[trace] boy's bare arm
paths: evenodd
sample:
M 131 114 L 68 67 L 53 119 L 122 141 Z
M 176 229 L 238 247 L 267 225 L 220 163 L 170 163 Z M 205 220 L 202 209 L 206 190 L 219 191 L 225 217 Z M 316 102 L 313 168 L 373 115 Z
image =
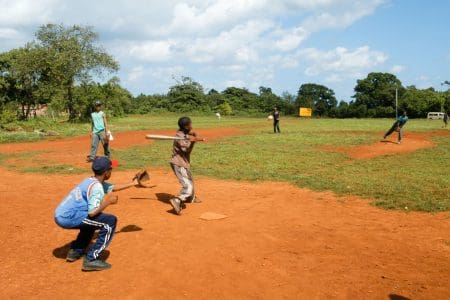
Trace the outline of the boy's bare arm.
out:
M 133 180 L 133 181 L 129 183 L 121 184 L 114 185 L 113 190 L 113 192 L 124 190 L 134 186 L 138 185 L 138 184 L 137 180 Z
M 107 118 L 105 113 L 103 113 L 103 117 L 105 128 L 105 132 L 108 133 L 108 127 Z

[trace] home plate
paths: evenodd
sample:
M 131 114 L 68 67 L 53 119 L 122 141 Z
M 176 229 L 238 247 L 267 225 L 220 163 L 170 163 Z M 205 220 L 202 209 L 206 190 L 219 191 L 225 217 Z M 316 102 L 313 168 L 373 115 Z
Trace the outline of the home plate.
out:
M 228 217 L 228 216 L 211 212 L 206 212 L 202 214 L 201 214 L 199 218 L 203 220 L 208 220 L 206 221 L 214 220 L 218 220 L 223 219 Z

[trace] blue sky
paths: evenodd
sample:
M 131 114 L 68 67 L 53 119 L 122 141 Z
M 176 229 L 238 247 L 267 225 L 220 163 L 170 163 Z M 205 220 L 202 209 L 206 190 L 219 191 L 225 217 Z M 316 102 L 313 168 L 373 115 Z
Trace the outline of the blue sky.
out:
M 22 45 L 33 38 L 33 33 L 39 25 L 50 22 L 57 23 L 91 25 L 100 33 L 100 43 L 122 64 L 118 74 L 123 85 L 135 94 L 144 93 L 165 93 L 170 85 L 175 84 L 174 78 L 182 75 L 191 76 L 207 89 L 214 88 L 221 91 L 228 86 L 246 87 L 255 92 L 259 86 L 268 86 L 278 93 L 285 91 L 295 93 L 301 84 L 310 82 L 323 84 L 333 89 L 338 99 L 350 100 L 357 79 L 365 77 L 369 71 L 391 72 L 397 75 L 404 85 L 415 85 L 420 88 L 433 87 L 443 89 L 440 83 L 450 79 L 450 42 L 448 37 L 450 1 L 388 0 L 190 0 L 181 1 L 175 0 L 158 1 L 128 0 L 105 1 L 22 0 L 10 1 L 0 0 L 0 52 Z

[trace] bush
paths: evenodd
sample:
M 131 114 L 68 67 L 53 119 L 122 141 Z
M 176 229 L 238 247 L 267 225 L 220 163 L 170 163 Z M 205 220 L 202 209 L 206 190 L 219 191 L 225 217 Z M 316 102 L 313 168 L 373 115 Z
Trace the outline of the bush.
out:
M 17 120 L 17 116 L 16 107 L 14 106 L 15 105 L 11 103 L 0 107 L 0 126 L 3 127 L 3 125 L 11 124 Z

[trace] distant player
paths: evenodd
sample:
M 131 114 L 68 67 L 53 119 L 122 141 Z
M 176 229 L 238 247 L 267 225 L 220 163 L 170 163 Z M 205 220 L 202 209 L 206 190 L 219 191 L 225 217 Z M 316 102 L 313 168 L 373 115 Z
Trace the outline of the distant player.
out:
M 444 123 L 443 128 L 446 128 L 448 124 L 448 121 L 449 117 L 447 113 L 444 113 L 443 121 Z
M 280 120 L 280 113 L 277 108 L 278 107 L 275 107 L 272 114 L 273 118 L 273 121 L 274 133 L 281 133 L 280 130 L 279 124 Z
M 69 193 L 56 209 L 54 218 L 56 223 L 61 227 L 67 229 L 79 229 L 78 237 L 72 242 L 66 258 L 67 262 L 73 262 L 79 259 L 85 254 L 82 269 L 84 271 L 97 271 L 109 269 L 112 265 L 100 259 L 102 253 L 110 243 L 116 229 L 117 219 L 114 215 L 102 213 L 108 206 L 118 203 L 118 196 L 111 193 L 128 188 L 136 185 L 136 182 L 120 185 L 112 185 L 106 181 L 111 177 L 112 169 L 112 163 L 110 159 L 106 157 L 99 157 L 94 159 L 92 166 L 94 176 L 84 180 Z M 87 250 L 96 230 L 100 230 L 95 243 L 91 248 Z
M 170 202 L 176 214 L 180 215 L 181 213 L 183 202 L 200 203 L 200 199 L 196 197 L 193 177 L 191 171 L 190 160 L 190 156 L 196 141 L 205 141 L 205 139 L 197 138 L 197 134 L 193 131 L 191 118 L 187 117 L 183 117 L 179 119 L 178 124 L 179 129 L 176 133 L 176 137 L 183 138 L 182 140 L 175 140 L 173 144 L 173 149 L 172 158 L 170 163 L 172 168 L 182 187 L 181 191 L 176 197 L 171 199 Z
M 398 144 L 401 144 L 402 140 L 402 132 L 403 126 L 407 123 L 408 119 L 406 111 L 404 111 L 402 115 L 397 118 L 397 119 L 389 130 L 385 133 L 384 138 L 385 139 L 395 131 L 398 131 Z
M 91 149 L 90 154 L 87 159 L 88 162 L 92 162 L 95 159 L 99 143 L 101 142 L 103 146 L 104 150 L 104 156 L 110 157 L 109 139 L 108 132 L 108 125 L 106 115 L 102 110 L 102 105 L 101 101 L 95 101 L 95 111 L 91 113 L 91 130 L 90 134 L 91 138 Z

